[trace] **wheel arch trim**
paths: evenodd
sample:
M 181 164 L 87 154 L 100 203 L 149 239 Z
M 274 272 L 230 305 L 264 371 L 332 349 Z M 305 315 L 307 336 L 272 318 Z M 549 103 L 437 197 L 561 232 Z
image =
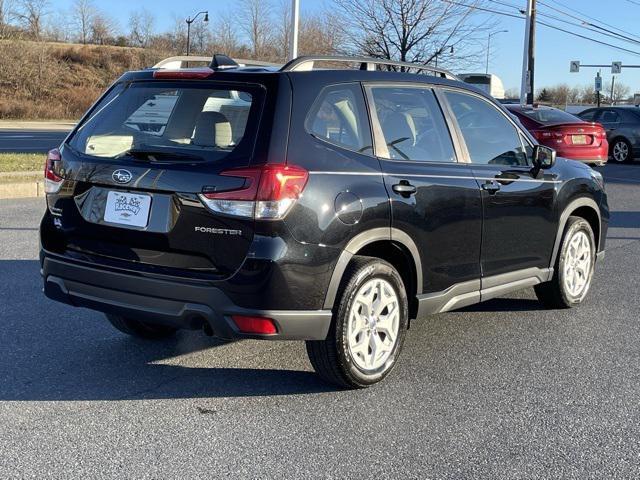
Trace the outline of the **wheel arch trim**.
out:
M 338 293 L 339 286 L 345 271 L 353 256 L 365 246 L 378 241 L 384 241 L 397 242 L 407 249 L 411 255 L 415 266 L 416 278 L 416 290 L 419 295 L 422 291 L 423 282 L 422 271 L 422 264 L 418 248 L 409 235 L 402 231 L 394 228 L 381 227 L 371 229 L 360 233 L 351 239 L 344 248 L 338 259 L 333 271 L 326 294 L 323 308 L 332 310 Z
M 569 202 L 562 212 L 559 219 L 558 229 L 552 253 L 550 264 L 550 268 L 554 267 L 561 244 L 566 225 L 569 218 L 578 208 L 585 207 L 591 208 L 597 216 L 598 220 L 598 231 L 593 233 L 597 235 L 598 240 L 596 248 L 596 252 L 600 252 L 600 247 L 602 240 L 602 220 L 600 210 L 596 202 L 592 198 L 586 197 L 580 197 Z

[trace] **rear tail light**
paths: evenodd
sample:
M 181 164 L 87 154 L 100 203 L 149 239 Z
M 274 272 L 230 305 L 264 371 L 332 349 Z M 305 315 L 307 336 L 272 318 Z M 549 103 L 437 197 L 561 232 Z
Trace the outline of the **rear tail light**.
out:
M 200 199 L 211 211 L 230 215 L 260 219 L 275 220 L 284 218 L 295 202 L 300 197 L 308 179 L 308 173 L 305 169 L 296 166 L 280 164 L 270 164 L 262 166 L 234 169 L 221 172 L 220 175 L 245 178 L 245 182 L 241 189 L 218 192 L 206 192 L 200 195 Z
M 45 193 L 57 193 L 60 189 L 63 182 L 63 178 L 59 176 L 56 172 L 59 168 L 61 157 L 60 153 L 58 149 L 54 149 L 48 152 L 45 164 L 44 173 Z
M 238 328 L 242 333 L 259 334 L 273 334 L 277 333 L 277 329 L 273 320 L 269 318 L 237 315 L 233 315 L 232 319 Z

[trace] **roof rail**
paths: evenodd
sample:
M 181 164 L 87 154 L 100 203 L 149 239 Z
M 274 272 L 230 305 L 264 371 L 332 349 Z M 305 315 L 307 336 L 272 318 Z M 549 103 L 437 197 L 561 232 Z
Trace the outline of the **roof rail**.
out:
M 183 64 L 188 63 L 200 63 L 204 62 L 208 64 L 212 64 L 213 56 L 174 56 L 162 60 L 154 65 L 152 68 L 157 69 L 178 69 L 183 68 Z M 255 67 L 281 67 L 283 64 L 244 59 L 231 59 L 236 62 L 240 68 L 246 66 Z
M 376 69 L 376 66 L 389 66 L 402 67 L 419 71 L 427 72 L 431 72 L 432 75 L 455 80 L 459 80 L 456 76 L 447 70 L 432 66 L 414 63 L 396 61 L 371 57 L 359 56 L 303 56 L 295 58 L 283 66 L 280 70 L 284 72 L 293 71 L 309 71 L 314 69 L 314 62 L 327 62 L 360 63 L 360 70 L 367 70 L 372 71 Z

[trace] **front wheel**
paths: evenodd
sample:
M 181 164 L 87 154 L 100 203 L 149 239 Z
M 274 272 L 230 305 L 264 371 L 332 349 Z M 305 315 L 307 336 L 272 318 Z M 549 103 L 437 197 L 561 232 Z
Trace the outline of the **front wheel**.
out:
M 332 323 L 327 339 L 322 341 L 307 341 L 306 346 L 310 361 L 319 376 L 326 381 L 347 388 L 364 388 L 376 383 L 386 377 L 395 365 L 403 345 L 408 322 L 408 303 L 404 284 L 399 274 L 392 265 L 380 259 L 368 257 L 354 257 L 344 277 L 341 287 L 342 294 L 334 314 Z
M 580 217 L 570 216 L 567 222 L 562 242 L 556 263 L 553 277 L 551 281 L 536 286 L 535 291 L 538 298 L 543 305 L 548 308 L 569 308 L 579 305 L 585 298 L 590 288 L 594 271 L 596 251 L 594 235 L 590 224 L 584 219 Z
M 627 140 L 623 139 L 616 139 L 613 143 L 611 147 L 611 156 L 613 160 L 617 163 L 624 163 L 629 162 L 632 158 L 632 148 L 630 144 Z

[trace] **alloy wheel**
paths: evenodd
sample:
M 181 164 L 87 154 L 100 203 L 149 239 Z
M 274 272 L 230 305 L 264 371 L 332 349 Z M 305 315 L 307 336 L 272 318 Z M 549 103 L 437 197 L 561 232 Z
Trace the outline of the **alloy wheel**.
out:
M 576 298 L 580 298 L 585 295 L 588 288 L 591 277 L 592 261 L 591 262 L 592 249 L 590 240 L 587 234 L 582 230 L 578 230 L 569 241 L 564 264 L 564 282 L 567 292 L 572 296 Z
M 400 306 L 397 294 L 391 284 L 382 278 L 374 278 L 363 284 L 357 292 L 349 313 L 347 337 L 347 345 L 352 358 L 357 367 L 366 372 L 375 371 L 384 365 L 392 353 L 397 342 L 400 319 Z
M 619 141 L 614 144 L 613 150 L 613 157 L 615 161 L 621 163 L 626 161 L 629 155 L 629 148 L 627 143 L 623 141 Z

